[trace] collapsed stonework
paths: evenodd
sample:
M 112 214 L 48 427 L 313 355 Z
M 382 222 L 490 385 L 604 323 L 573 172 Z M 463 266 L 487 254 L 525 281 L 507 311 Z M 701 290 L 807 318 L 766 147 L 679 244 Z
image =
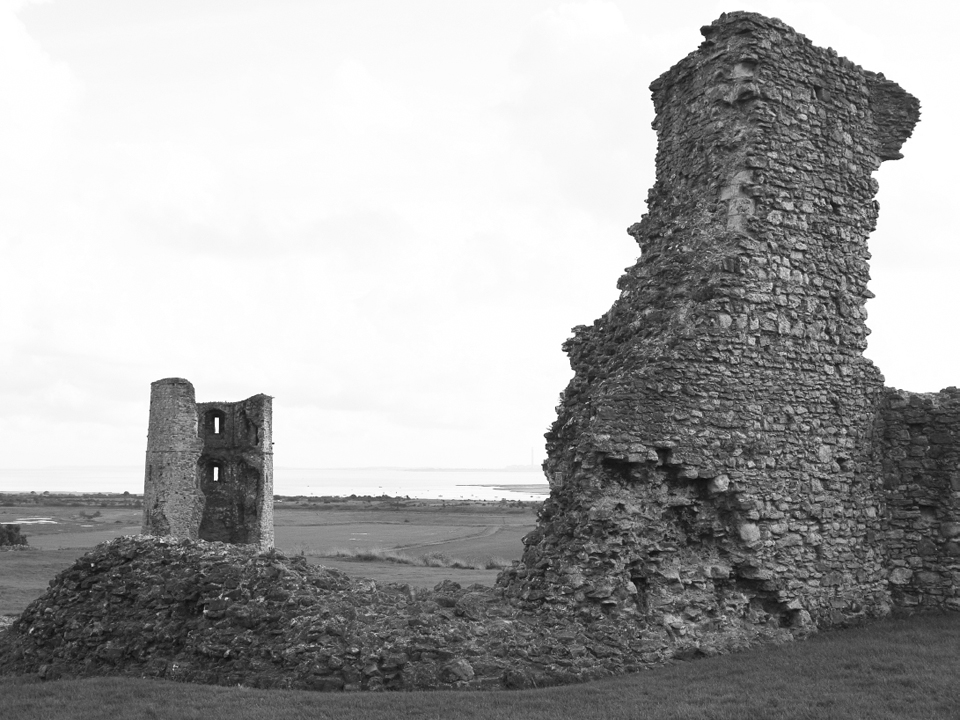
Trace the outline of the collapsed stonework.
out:
M 98 546 L 56 577 L 47 593 L 30 605 L 5 635 L 0 628 L 0 674 L 38 673 L 44 679 L 75 676 L 122 675 L 235 686 L 329 690 L 497 689 L 524 688 L 588 680 L 631 671 L 665 659 L 662 645 L 640 648 L 639 637 L 611 620 L 585 625 L 561 612 L 522 612 L 486 586 L 461 587 L 447 580 L 432 590 L 349 578 L 337 570 L 308 565 L 303 557 L 288 558 L 276 550 L 261 551 L 250 545 L 215 543 L 171 537 L 127 536 Z
M 274 544 L 273 504 L 272 397 L 260 394 L 239 402 L 196 402 L 193 385 L 183 378 L 166 378 L 152 383 L 146 464 L 142 533 L 236 543 L 255 544 L 265 549 Z
M 783 628 L 797 634 L 909 606 L 960 610 L 960 390 L 921 395 L 886 389 L 878 369 L 865 358 L 868 242 L 878 211 L 874 173 L 884 160 L 897 159 L 919 116 L 919 101 L 885 78 L 819 47 L 778 20 L 737 11 L 702 29 L 703 45 L 652 84 L 658 139 L 657 178 L 648 198 L 648 213 L 629 230 L 643 254 L 617 283 L 622 295 L 594 325 L 578 327 L 565 347 L 576 375 L 562 394 L 556 421 L 547 436 L 548 458 L 544 466 L 552 489 L 535 532 L 527 538 L 522 563 L 499 578 L 505 594 L 529 605 L 562 605 L 586 618 L 615 614 L 661 625 L 686 644 L 737 633 L 745 626 Z

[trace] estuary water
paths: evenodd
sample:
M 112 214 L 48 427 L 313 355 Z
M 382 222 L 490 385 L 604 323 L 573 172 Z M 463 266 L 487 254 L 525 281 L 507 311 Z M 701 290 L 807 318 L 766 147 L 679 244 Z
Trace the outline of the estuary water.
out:
M 543 501 L 549 492 L 546 480 L 539 470 L 484 469 L 480 470 L 451 469 L 364 468 L 329 469 L 276 467 L 274 473 L 274 491 L 276 495 L 341 496 L 385 495 L 429 499 L 524 500 Z M 20 469 L 0 469 L 0 492 L 64 492 L 87 493 L 101 492 L 138 494 L 143 492 L 143 467 L 63 467 Z
M 322 469 L 279 469 L 275 471 L 275 494 L 332 495 L 373 495 L 408 496 L 412 498 L 498 500 L 504 498 L 511 500 L 544 500 L 549 491 L 543 472 L 502 470 L 411 469 L 394 468 Z

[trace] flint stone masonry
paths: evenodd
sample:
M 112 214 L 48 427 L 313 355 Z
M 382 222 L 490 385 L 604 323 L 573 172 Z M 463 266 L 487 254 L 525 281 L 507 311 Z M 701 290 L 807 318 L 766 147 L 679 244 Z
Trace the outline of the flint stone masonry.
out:
M 960 390 L 918 394 L 884 388 L 881 373 L 865 358 L 868 239 L 877 217 L 875 171 L 883 160 L 897 159 L 919 116 L 919 102 L 893 83 L 813 44 L 778 20 L 738 11 L 705 26 L 702 46 L 652 84 L 658 137 L 657 176 L 643 220 L 629 229 L 643 255 L 619 282 L 620 300 L 590 327 L 580 326 L 565 346 L 575 372 L 547 438 L 550 493 L 519 563 L 501 574 L 494 589 L 443 583 L 430 591 L 350 579 L 271 550 L 202 539 L 248 542 L 232 534 L 248 515 L 250 495 L 216 494 L 204 468 L 236 461 L 247 467 L 228 475 L 247 494 L 250 468 L 262 472 L 254 505 L 264 543 L 270 457 L 269 398 L 196 406 L 191 384 L 176 378 L 153 383 L 144 528 L 164 537 L 126 537 L 100 546 L 62 573 L 0 638 L 0 673 L 38 672 L 41 676 L 123 674 L 212 683 L 329 690 L 529 687 L 596 678 L 681 659 L 806 636 L 818 629 L 906 610 L 960 609 Z M 211 441 L 208 427 L 218 417 L 230 440 Z
M 884 536 L 892 601 L 895 606 L 910 609 L 937 609 L 960 610 L 960 389 L 952 387 L 937 393 L 920 394 L 887 389 L 880 407 L 885 508 Z
M 506 595 L 528 605 L 562 606 L 587 619 L 615 615 L 666 627 L 684 644 L 723 644 L 750 627 L 773 627 L 801 636 L 815 629 L 887 614 L 894 608 L 960 608 L 959 400 L 956 389 L 925 396 L 885 389 L 878 369 L 865 357 L 869 237 L 878 215 L 873 174 L 884 160 L 897 159 L 919 116 L 919 102 L 894 83 L 812 43 L 779 21 L 748 13 L 728 13 L 703 30 L 703 45 L 652 84 L 658 139 L 657 178 L 648 198 L 648 214 L 629 229 L 643 255 L 617 283 L 622 295 L 594 325 L 578 327 L 565 346 L 575 375 L 561 397 L 557 419 L 547 436 L 546 472 L 552 488 L 535 532 L 528 536 L 522 562 L 498 581 Z
M 152 383 L 144 492 L 143 533 L 234 543 L 251 543 L 267 549 L 274 544 L 273 502 L 272 398 L 262 394 L 237 402 L 196 403 L 193 385 L 183 378 L 168 378 Z

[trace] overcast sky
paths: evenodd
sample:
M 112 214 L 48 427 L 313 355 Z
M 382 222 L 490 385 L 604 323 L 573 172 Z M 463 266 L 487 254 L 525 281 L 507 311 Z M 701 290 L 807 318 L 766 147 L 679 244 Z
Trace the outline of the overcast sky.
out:
M 0 2 L 0 467 L 142 464 L 151 380 L 176 375 L 192 380 L 199 400 L 238 400 L 260 392 L 274 396 L 276 465 L 293 467 L 392 466 L 492 467 L 540 461 L 557 398 L 572 373 L 560 346 L 574 325 L 590 323 L 614 302 L 617 278 L 639 253 L 624 229 L 640 219 L 653 175 L 655 144 L 648 84 L 701 43 L 699 29 L 725 10 L 748 9 L 779 17 L 815 42 L 895 81 L 922 100 L 922 119 L 901 161 L 885 163 L 879 174 L 881 220 L 873 240 L 870 352 L 892 386 L 925 392 L 960 383 L 960 334 L 955 313 L 960 254 L 956 240 L 959 4 L 943 2 L 712 2 L 630 2 L 527 0 L 61 0 Z

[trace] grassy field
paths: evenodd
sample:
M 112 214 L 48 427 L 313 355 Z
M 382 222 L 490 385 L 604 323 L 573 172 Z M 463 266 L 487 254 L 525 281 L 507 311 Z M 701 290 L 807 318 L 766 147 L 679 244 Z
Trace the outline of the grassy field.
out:
M 47 588 L 49 582 L 57 573 L 73 564 L 79 553 L 75 550 L 59 550 L 43 551 L 30 549 L 22 551 L 0 551 L 0 616 L 18 614 Z
M 288 554 L 303 554 L 309 561 L 340 569 L 354 576 L 431 587 L 447 578 L 465 585 L 476 583 L 492 585 L 500 569 L 486 567 L 518 559 L 522 550 L 521 537 L 535 526 L 535 510 L 529 506 L 523 508 L 495 503 L 402 500 L 380 501 L 359 501 L 278 503 L 275 512 L 276 546 Z M 32 507 L 0 507 L 0 523 L 15 523 L 27 519 L 42 519 L 50 522 L 20 525 L 29 542 L 29 550 L 0 552 L 0 615 L 20 614 L 27 604 L 45 591 L 50 580 L 95 544 L 140 531 L 141 510 L 134 508 L 104 508 L 86 505 Z M 384 555 L 382 560 L 369 560 L 374 549 Z M 429 557 L 446 557 L 447 562 L 429 563 Z M 396 556 L 410 558 L 411 564 L 396 563 Z
M 574 686 L 515 692 L 452 692 L 377 694 L 322 694 L 297 691 L 271 691 L 178 684 L 162 681 L 110 678 L 46 682 L 0 677 L 2 715 L 20 720 L 129 720 L 165 718 L 208 720 L 253 720 L 298 718 L 352 720 L 440 719 L 501 720 L 553 720 L 560 718 L 619 720 L 735 720 L 760 718 L 764 720 L 956 720 L 960 715 L 960 615 L 890 620 L 862 628 L 825 633 L 808 641 L 674 665 L 633 675 Z

